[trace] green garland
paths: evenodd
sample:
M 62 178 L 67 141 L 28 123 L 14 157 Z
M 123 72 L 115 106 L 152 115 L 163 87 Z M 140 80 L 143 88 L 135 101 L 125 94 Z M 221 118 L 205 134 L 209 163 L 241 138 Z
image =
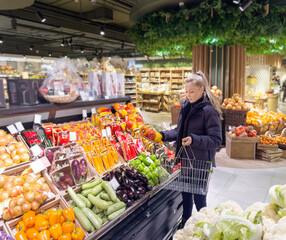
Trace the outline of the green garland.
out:
M 161 11 L 147 15 L 138 21 L 138 23 L 128 30 L 128 34 L 136 46 L 136 50 L 143 54 L 151 56 L 177 56 L 190 57 L 192 52 L 192 46 L 195 46 L 204 44 L 208 46 L 231 46 L 234 44 L 240 45 L 245 47 L 248 54 L 271 54 L 275 53 L 286 54 L 286 7 L 270 5 L 270 13 L 267 15 L 262 5 L 258 4 L 256 0 L 243 12 L 239 10 L 237 5 L 229 4 L 221 0 L 203 0 L 199 6 L 189 9 L 184 8 L 178 11 Z M 211 8 L 213 8 L 213 18 L 211 18 Z

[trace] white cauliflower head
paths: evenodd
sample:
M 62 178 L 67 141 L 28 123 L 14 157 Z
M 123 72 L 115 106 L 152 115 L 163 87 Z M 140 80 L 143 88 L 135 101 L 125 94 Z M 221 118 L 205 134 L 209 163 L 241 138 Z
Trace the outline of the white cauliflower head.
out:
M 173 236 L 173 240 L 184 240 L 183 233 L 183 229 L 181 229 L 177 231 Z
M 256 223 L 261 223 L 262 219 L 262 211 L 266 205 L 266 204 L 261 202 L 257 202 L 247 207 L 247 208 L 244 212 L 244 214 L 248 220 L 252 222 L 253 223 L 258 224 Z
M 280 219 L 277 224 L 274 224 L 274 226 L 272 228 L 265 232 L 263 240 L 285 240 L 286 238 L 286 217 L 284 217 Z
M 218 205 L 215 209 L 215 210 L 219 215 L 223 212 L 231 212 L 235 214 L 236 215 L 240 216 L 244 215 L 244 211 L 243 210 L 239 204 L 233 201 L 229 201 L 231 200 L 227 201 Z

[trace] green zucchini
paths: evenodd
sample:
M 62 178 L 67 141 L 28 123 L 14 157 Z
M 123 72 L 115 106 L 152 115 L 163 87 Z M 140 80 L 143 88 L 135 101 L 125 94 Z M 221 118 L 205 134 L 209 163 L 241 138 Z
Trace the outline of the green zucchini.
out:
M 92 232 L 92 230 L 93 226 L 89 220 L 81 210 L 77 207 L 76 207 L 73 209 L 76 216 L 83 227 L 86 231 L 91 232 Z
M 102 182 L 102 179 L 100 178 L 96 179 L 95 181 L 88 183 L 82 185 L 82 189 L 85 190 L 86 189 L 90 189 L 96 186 Z
M 87 190 L 83 190 L 81 193 L 81 195 L 83 195 L 85 197 L 89 196 L 87 195 L 91 193 L 92 189 L 85 189 Z
M 88 195 L 88 200 L 95 206 L 103 210 L 107 209 L 109 205 L 108 206 L 108 202 L 96 197 L 91 194 Z
M 80 199 L 85 203 L 87 208 L 91 208 L 92 206 L 91 202 L 85 197 L 83 195 L 79 194 L 77 194 Z
M 82 201 L 74 191 L 71 187 L 67 187 L 69 188 L 67 190 L 72 200 L 75 202 L 76 206 L 80 208 L 80 209 L 86 207 L 86 206 L 85 202 Z
M 76 203 L 75 205 L 74 201 L 72 201 L 71 206 L 72 208 L 76 207 Z
M 103 190 L 102 185 L 101 183 L 100 185 L 98 185 L 93 188 L 92 187 L 91 194 L 95 196 L 97 195 Z
M 103 216 L 105 217 L 102 217 L 102 220 L 103 224 L 108 221 L 108 220 L 107 216 Z
M 109 201 L 107 202 L 109 206 L 113 205 L 115 203 L 113 201 Z
M 112 201 L 116 201 L 117 197 L 115 192 L 113 188 L 112 187 L 109 182 L 105 181 L 103 181 L 102 184 L 102 186 L 106 191 L 110 197 Z
M 126 204 L 123 202 L 119 202 L 114 204 L 110 206 L 109 206 L 106 212 L 106 215 L 109 215 L 121 209 L 122 208 L 126 207 Z
M 100 196 L 101 198 L 102 199 L 108 201 L 112 200 L 111 199 L 110 196 L 106 193 L 105 192 L 101 192 Z
M 113 213 L 109 215 L 108 216 L 108 220 L 110 220 L 110 221 L 114 219 L 119 216 L 119 215 L 125 211 L 126 207 L 125 207 L 123 208 L 122 208 Z
M 102 219 L 91 210 L 92 209 L 87 208 L 83 208 L 82 210 L 83 212 L 93 225 L 98 231 L 101 228 L 102 224 Z
M 104 210 L 101 209 L 95 206 L 93 206 L 92 211 L 96 214 L 98 214 L 104 211 Z
M 103 219 L 101 218 L 105 216 L 104 212 L 100 212 L 102 213 L 97 214 L 101 219 Z

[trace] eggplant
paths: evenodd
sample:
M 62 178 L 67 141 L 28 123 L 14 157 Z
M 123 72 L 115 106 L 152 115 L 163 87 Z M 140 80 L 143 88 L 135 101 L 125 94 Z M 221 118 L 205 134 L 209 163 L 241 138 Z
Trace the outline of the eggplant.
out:
M 72 165 L 72 172 L 74 177 L 77 182 L 79 181 L 81 177 L 80 166 L 80 162 L 77 160 L 73 160 Z
M 127 176 L 131 179 L 136 179 L 136 174 L 132 171 L 130 169 L 126 169 L 125 172 Z
M 126 193 L 125 192 L 121 190 L 117 190 L 116 193 L 121 201 L 125 202 L 126 203 L 128 201 L 128 197 Z
M 126 195 L 127 193 L 128 199 L 133 199 L 134 198 L 134 194 L 131 190 L 127 190 Z
M 87 162 L 83 157 L 80 161 L 80 174 L 81 176 L 80 181 L 81 179 L 80 183 L 84 183 L 86 181 L 87 177 Z
M 7 236 L 5 240 L 14 240 L 16 239 L 10 236 Z
M 143 195 L 147 194 L 146 193 L 146 189 L 143 187 L 138 187 L 137 190 L 138 191 Z
M 113 170 L 109 172 L 109 176 L 110 180 L 112 180 L 114 176 L 114 171 Z
M 118 170 L 116 170 L 114 175 L 115 175 L 116 180 L 120 183 L 118 184 L 122 184 L 122 175 L 120 171 Z
M 135 167 L 131 167 L 131 170 L 135 173 L 137 173 L 138 172 Z
M 130 186 L 130 190 L 133 194 L 134 195 L 134 199 L 137 199 L 138 197 L 138 196 L 134 187 Z
M 133 200 L 129 199 L 128 199 L 126 203 L 128 205 L 126 206 L 130 206 L 135 202 Z
M 124 172 L 123 166 L 122 168 L 121 166 L 118 170 L 122 173 Z
M 102 177 L 102 180 L 106 181 L 110 181 L 109 176 L 109 174 L 106 174 L 106 175 Z
M 57 184 L 64 190 L 66 190 L 69 185 L 71 187 L 74 186 L 74 182 L 72 178 L 67 174 L 63 173 L 59 173 L 58 175 L 54 177 Z
M 139 199 L 143 197 L 145 195 L 143 194 L 139 191 L 137 189 L 136 193 L 137 195 L 137 199 Z
M 46 156 L 50 163 L 52 164 L 54 155 L 54 153 L 51 149 L 47 149 L 46 152 Z
M 151 191 L 153 188 L 150 184 L 146 184 L 144 185 L 147 191 Z
M 125 176 L 124 172 L 122 175 L 122 182 L 125 187 L 129 188 L 130 186 L 129 180 L 127 176 Z
M 142 174 L 138 172 L 137 174 L 137 178 L 143 182 L 143 183 L 147 184 L 148 183 L 148 179 L 146 178 L 147 177 Z
M 142 186 L 144 183 L 138 179 L 134 180 L 133 181 L 135 186 Z
M 136 189 L 136 185 L 134 181 L 135 180 L 133 180 L 129 178 L 128 177 L 129 183 L 129 185 L 135 187 Z
M 6 240 L 6 239 L 8 236 L 8 234 L 2 231 L 0 231 L 0 240 Z M 15 239 L 13 238 L 12 238 L 13 240 Z

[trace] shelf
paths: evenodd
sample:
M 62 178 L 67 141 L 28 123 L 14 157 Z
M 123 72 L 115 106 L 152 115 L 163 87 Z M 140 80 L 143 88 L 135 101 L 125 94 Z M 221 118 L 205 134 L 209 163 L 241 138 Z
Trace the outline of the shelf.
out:
M 135 82 L 125 82 L 125 84 L 135 84 L 137 82 L 133 81 Z
M 170 78 L 172 76 L 161 76 L 161 78 Z
M 130 74 L 126 74 L 123 76 L 128 77 L 136 77 L 136 75 Z
M 10 75 L 0 74 L 0 78 L 8 78 L 21 77 L 21 75 Z
M 170 78 L 184 78 L 181 76 L 173 76 Z
M 150 83 L 157 83 L 155 84 L 159 83 L 158 84 L 161 82 L 154 81 L 150 81 Z
M 130 92 L 132 93 L 128 92 L 125 92 L 125 94 L 132 95 L 137 93 L 135 92 Z

